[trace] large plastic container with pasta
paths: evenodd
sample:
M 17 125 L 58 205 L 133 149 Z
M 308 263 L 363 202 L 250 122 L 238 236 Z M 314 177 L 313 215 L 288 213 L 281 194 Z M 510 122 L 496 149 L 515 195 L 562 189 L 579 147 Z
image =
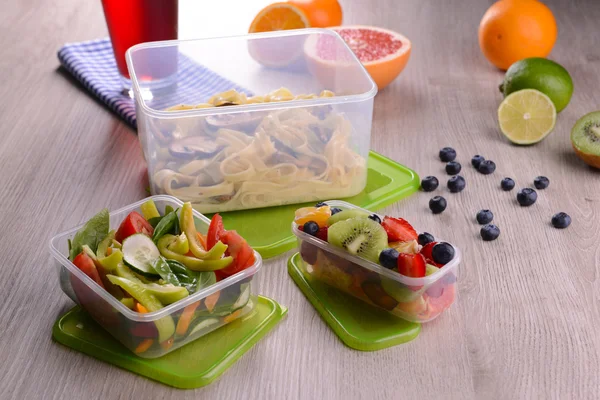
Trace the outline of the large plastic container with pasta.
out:
M 264 207 L 353 196 L 362 191 L 366 184 L 374 96 L 378 90 L 370 76 L 350 49 L 335 31 L 321 29 L 307 29 L 208 39 L 144 43 L 130 48 L 126 56 L 135 99 L 139 138 L 147 164 L 152 194 L 169 194 L 191 202 L 199 212 L 215 212 Z

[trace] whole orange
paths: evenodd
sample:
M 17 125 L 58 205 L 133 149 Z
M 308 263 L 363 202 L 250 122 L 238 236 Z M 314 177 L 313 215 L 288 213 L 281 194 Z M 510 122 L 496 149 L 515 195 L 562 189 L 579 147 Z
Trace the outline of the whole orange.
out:
M 503 70 L 507 69 L 515 62 L 527 57 L 545 57 L 551 52 L 557 37 L 557 26 L 554 16 L 549 8 L 541 2 L 536 0 L 502 0 L 493 4 L 485 13 L 480 23 L 479 30 L 479 45 L 486 58 L 497 67 Z
M 290 0 L 289 2 L 302 10 L 306 15 L 309 20 L 311 27 L 325 27 L 338 26 L 342 24 L 342 10 L 338 0 Z

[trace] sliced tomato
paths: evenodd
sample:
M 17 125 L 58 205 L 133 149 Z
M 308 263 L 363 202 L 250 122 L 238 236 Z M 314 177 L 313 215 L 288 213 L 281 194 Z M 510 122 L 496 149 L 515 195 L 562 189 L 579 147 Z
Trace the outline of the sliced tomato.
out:
M 227 231 L 219 238 L 223 243 L 229 245 L 225 255 L 232 256 L 233 260 L 232 264 L 225 268 L 217 271 L 217 276 L 221 279 L 231 276 L 249 267 L 254 264 L 255 258 L 253 250 L 243 238 L 235 231 Z
M 388 235 L 388 240 L 389 242 L 417 240 L 418 235 L 414 228 L 405 220 L 401 218 L 394 218 L 386 216 L 381 224 L 386 231 Z
M 154 231 L 154 230 L 150 223 L 140 214 L 135 211 L 133 211 L 123 220 L 116 233 L 115 238 L 117 241 L 122 243 L 124 239 L 134 234 L 141 233 L 145 234 L 151 237 Z
M 84 252 L 79 253 L 73 261 L 73 264 L 88 276 L 92 279 L 100 286 L 104 289 L 104 285 L 92 258 Z
M 205 249 L 209 250 L 218 242 L 225 232 L 223 224 L 222 217 L 218 214 L 216 214 L 212 217 L 207 234 L 207 238 L 206 242 L 207 248 Z

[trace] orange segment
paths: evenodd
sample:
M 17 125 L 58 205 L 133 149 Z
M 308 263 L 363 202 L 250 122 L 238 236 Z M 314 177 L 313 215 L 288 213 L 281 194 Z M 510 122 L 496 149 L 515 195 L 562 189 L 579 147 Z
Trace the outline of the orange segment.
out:
M 331 210 L 329 206 L 324 206 L 320 207 L 307 207 L 298 209 L 295 213 L 295 222 L 299 225 L 303 225 L 307 222 L 312 221 L 316 222 L 320 227 L 326 227 L 327 220 L 331 217 Z
M 269 5 L 261 10 L 252 22 L 249 29 L 249 33 L 265 32 L 282 30 L 299 29 L 306 28 L 310 26 L 307 18 L 303 11 L 291 4 L 280 2 Z

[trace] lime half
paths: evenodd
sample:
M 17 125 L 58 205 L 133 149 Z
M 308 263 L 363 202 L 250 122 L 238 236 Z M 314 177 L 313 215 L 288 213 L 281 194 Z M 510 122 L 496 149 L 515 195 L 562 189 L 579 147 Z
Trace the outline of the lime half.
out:
M 525 145 L 537 143 L 543 139 L 553 130 L 556 120 L 556 109 L 554 104 L 548 96 L 539 91 L 532 89 L 525 89 L 513 93 L 506 97 L 501 104 L 498 110 L 498 116 L 501 131 L 512 143 Z

